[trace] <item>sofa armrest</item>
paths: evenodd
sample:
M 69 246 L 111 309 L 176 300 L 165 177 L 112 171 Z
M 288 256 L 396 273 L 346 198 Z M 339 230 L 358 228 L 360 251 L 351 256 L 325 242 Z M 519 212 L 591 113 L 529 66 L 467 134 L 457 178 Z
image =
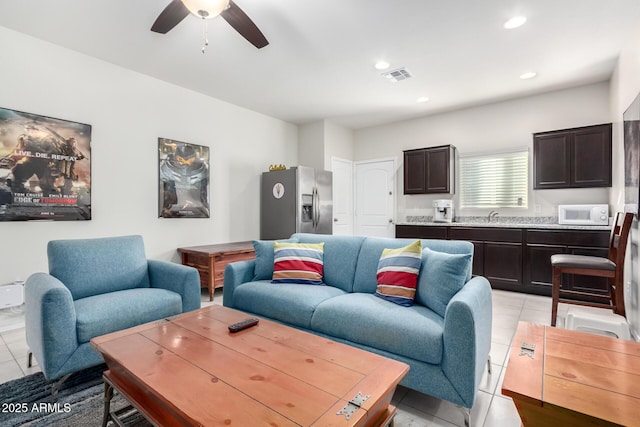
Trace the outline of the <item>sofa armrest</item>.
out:
M 151 287 L 169 290 L 180 294 L 182 298 L 182 306 L 183 312 L 191 311 L 200 308 L 201 304 L 200 285 L 200 278 L 197 269 L 168 261 L 154 260 L 148 260 L 148 268 Z
M 490 285 L 486 278 L 479 276 L 473 278 L 450 300 L 445 313 L 443 338 L 444 342 L 444 350 L 442 366 L 444 372 L 458 392 L 465 403 L 465 407 L 472 408 L 483 373 L 486 366 L 491 345 L 492 319 L 492 295 Z
M 248 260 L 231 263 L 226 265 L 224 275 L 223 298 L 223 305 L 227 307 L 234 308 L 235 306 L 233 297 L 235 289 L 239 285 L 253 280 L 256 262 L 254 258 L 253 260 Z
M 78 347 L 76 328 L 76 311 L 71 293 L 67 287 L 55 277 L 45 273 L 35 273 L 28 277 L 25 283 L 25 326 L 26 338 L 29 349 L 35 357 L 45 376 L 49 380 L 57 379 L 59 370 Z

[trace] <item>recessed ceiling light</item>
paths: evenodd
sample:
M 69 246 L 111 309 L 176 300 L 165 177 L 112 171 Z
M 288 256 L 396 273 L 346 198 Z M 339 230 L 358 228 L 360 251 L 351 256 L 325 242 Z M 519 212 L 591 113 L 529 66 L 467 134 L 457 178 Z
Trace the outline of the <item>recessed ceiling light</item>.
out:
M 512 29 L 517 28 L 523 25 L 527 20 L 528 19 L 524 16 L 517 16 L 512 18 L 507 21 L 503 25 L 505 29 Z
M 387 62 L 382 60 L 375 63 L 374 67 L 379 70 L 384 70 L 390 67 L 390 64 Z
M 424 103 L 429 101 L 429 98 L 425 96 L 422 96 L 420 97 L 415 101 L 419 103 Z
M 520 79 L 527 80 L 527 79 L 531 79 L 535 77 L 536 77 L 537 73 L 533 72 L 527 72 L 520 75 Z

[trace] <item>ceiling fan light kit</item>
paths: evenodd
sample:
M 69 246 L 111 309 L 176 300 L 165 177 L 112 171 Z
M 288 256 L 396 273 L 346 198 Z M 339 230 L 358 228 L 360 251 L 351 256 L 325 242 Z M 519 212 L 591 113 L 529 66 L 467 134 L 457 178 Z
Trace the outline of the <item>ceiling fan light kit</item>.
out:
M 171 30 L 191 13 L 200 19 L 209 19 L 220 15 L 223 19 L 243 37 L 257 48 L 260 49 L 268 45 L 269 43 L 264 35 L 256 25 L 236 3 L 232 0 L 172 0 L 160 14 L 151 27 L 151 31 L 162 34 L 165 34 Z M 205 47 L 207 45 L 205 33 Z
M 210 19 L 218 16 L 229 7 L 229 0 L 181 0 L 190 13 L 202 19 Z

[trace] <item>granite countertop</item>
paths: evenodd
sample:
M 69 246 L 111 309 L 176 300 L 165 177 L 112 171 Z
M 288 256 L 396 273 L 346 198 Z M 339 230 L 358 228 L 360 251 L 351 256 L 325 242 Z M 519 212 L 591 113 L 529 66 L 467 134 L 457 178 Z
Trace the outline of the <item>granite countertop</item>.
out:
M 396 225 L 436 226 L 463 227 L 477 227 L 510 228 L 542 229 L 561 230 L 603 230 L 607 231 L 611 230 L 611 225 L 601 226 L 573 225 L 561 225 L 557 223 L 557 217 L 499 217 L 489 223 L 486 217 L 455 217 L 453 222 L 448 223 L 444 222 L 433 222 L 432 217 L 426 216 L 422 216 L 414 217 L 408 216 L 407 221 L 401 222 L 397 222 Z

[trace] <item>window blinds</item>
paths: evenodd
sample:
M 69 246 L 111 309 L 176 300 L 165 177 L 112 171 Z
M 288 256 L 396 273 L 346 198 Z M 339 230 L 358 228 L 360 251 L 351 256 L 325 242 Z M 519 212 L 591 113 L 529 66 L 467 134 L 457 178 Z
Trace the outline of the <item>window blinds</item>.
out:
M 509 207 L 526 208 L 528 201 L 528 150 L 515 152 L 484 155 L 477 155 L 460 158 L 460 204 L 462 208 L 486 208 Z

